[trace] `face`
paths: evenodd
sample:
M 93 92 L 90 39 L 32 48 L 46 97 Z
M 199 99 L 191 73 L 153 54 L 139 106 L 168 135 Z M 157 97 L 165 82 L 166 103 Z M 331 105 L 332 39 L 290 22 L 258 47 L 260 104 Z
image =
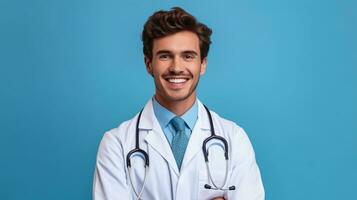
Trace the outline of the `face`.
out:
M 154 40 L 152 54 L 153 52 L 152 61 L 145 57 L 145 63 L 148 71 L 153 77 L 155 82 L 156 90 L 155 98 L 159 101 L 169 103 L 178 101 L 193 100 L 196 98 L 196 94 L 195 90 L 200 78 L 205 72 L 207 62 L 206 58 L 201 61 L 200 53 L 199 40 L 198 36 L 195 33 L 187 31 L 182 31 L 175 34 Z

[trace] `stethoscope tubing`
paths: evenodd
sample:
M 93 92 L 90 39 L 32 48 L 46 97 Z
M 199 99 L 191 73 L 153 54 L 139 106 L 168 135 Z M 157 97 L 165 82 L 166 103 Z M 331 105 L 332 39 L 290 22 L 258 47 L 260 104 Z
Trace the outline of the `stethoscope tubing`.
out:
M 226 191 L 231 190 L 235 190 L 235 186 L 231 186 L 227 188 L 223 188 L 226 184 L 228 176 L 228 163 L 229 159 L 228 152 L 228 143 L 226 139 L 220 136 L 216 135 L 211 114 L 208 108 L 204 105 L 203 105 L 208 115 L 211 131 L 211 135 L 203 141 L 202 145 L 202 149 L 206 166 L 208 172 L 209 180 L 213 186 L 206 184 L 204 186 L 205 189 L 219 190 Z M 150 165 L 148 153 L 140 148 L 139 143 L 139 125 L 143 109 L 139 113 L 136 124 L 136 129 L 135 148 L 128 153 L 126 157 L 128 173 L 132 188 L 138 200 L 140 200 L 145 186 Z M 213 180 L 209 165 L 208 151 L 207 144 L 213 140 L 218 140 L 222 142 L 224 146 L 224 156 L 226 161 L 225 164 L 226 165 L 225 172 L 225 176 L 222 185 L 218 186 L 216 184 Z M 136 153 L 143 155 L 145 163 L 145 171 L 143 183 L 141 188 L 138 192 L 134 186 L 131 175 L 131 167 L 132 167 L 130 158 Z

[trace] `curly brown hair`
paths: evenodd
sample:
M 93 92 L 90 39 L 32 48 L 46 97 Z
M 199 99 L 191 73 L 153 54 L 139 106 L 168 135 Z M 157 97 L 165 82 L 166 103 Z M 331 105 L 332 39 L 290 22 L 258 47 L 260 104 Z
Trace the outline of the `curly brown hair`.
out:
M 212 33 L 212 30 L 204 24 L 197 21 L 195 17 L 190 14 L 183 9 L 179 7 L 174 7 L 168 11 L 161 10 L 156 12 L 151 16 L 148 19 L 144 25 L 144 28 L 142 33 L 143 51 L 144 55 L 151 60 L 152 58 L 152 53 L 153 43 L 154 39 L 161 38 L 170 35 L 174 34 L 181 31 L 190 31 L 197 34 L 199 40 L 201 59 L 202 60 L 207 57 L 211 41 L 210 37 Z

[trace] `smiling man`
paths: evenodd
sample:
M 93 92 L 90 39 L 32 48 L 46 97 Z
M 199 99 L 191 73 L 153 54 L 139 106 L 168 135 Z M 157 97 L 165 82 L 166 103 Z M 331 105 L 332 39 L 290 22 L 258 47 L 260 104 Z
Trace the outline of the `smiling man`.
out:
M 153 77 L 155 81 L 156 91 L 155 98 L 164 108 L 170 108 L 169 110 L 179 116 L 186 112 L 193 105 L 196 100 L 196 89 L 200 75 L 203 75 L 205 71 L 207 62 L 207 58 L 205 57 L 201 60 L 200 53 L 200 42 L 197 34 L 190 31 L 179 31 L 181 32 L 174 33 L 165 37 L 156 39 L 153 45 L 152 51 L 145 59 L 147 70 Z
M 132 199 L 155 200 L 219 199 L 259 200 L 264 199 L 264 189 L 252 146 L 244 130 L 232 121 L 226 120 L 207 108 L 202 102 L 197 99 L 196 90 L 200 76 L 205 73 L 207 65 L 207 57 L 210 43 L 211 29 L 199 22 L 191 15 L 182 9 L 175 6 L 172 10 L 155 12 L 145 23 L 142 35 L 145 65 L 148 73 L 153 77 L 156 89 L 154 95 L 136 116 L 104 134 L 98 152 L 93 187 L 93 199 L 98 200 L 121 199 Z

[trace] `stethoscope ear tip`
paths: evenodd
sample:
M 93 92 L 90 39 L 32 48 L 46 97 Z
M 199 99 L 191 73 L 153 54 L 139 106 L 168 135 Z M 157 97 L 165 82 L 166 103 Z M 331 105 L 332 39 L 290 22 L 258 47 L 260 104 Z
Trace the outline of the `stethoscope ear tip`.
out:
M 213 188 L 211 185 L 207 184 L 205 184 L 204 187 L 206 189 L 221 190 L 225 191 L 230 190 L 235 190 L 236 188 L 234 185 L 229 187 L 227 188 L 229 189 L 224 189 L 220 188 L 222 189 L 217 188 Z
M 227 189 L 231 190 L 235 190 L 236 189 L 235 186 L 231 186 Z
M 206 189 L 211 189 L 213 187 L 207 184 L 205 184 L 204 187 Z

